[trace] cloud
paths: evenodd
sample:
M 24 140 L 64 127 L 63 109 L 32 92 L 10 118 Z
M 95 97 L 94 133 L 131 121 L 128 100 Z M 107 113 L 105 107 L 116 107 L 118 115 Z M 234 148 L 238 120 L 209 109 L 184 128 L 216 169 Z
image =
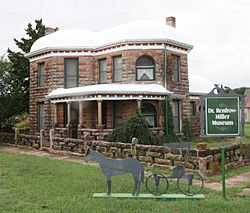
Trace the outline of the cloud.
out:
M 177 19 L 177 28 L 184 32 L 188 38 L 189 43 L 195 46 L 189 55 L 189 69 L 190 73 L 201 75 L 210 79 L 214 82 L 233 87 L 246 86 L 250 86 L 250 76 L 249 72 L 250 62 L 249 58 L 250 54 L 250 27 L 249 23 L 250 17 L 250 2 L 247 0 L 222 0 L 218 1 L 198 0 L 156 0 L 152 1 L 140 0 L 135 1 L 131 0 L 107 0 L 103 1 L 97 0 L 86 1 L 82 0 L 39 0 L 35 1 L 31 0 L 2 0 L 0 12 L 1 13 L 0 28 L 0 55 L 2 55 L 7 48 L 16 49 L 13 38 L 19 39 L 25 35 L 24 29 L 30 21 L 33 24 L 35 19 L 42 18 L 46 26 L 58 27 L 61 29 L 77 28 L 88 29 L 94 31 L 98 31 L 136 19 L 150 19 L 158 21 L 164 21 L 167 16 L 175 16 Z

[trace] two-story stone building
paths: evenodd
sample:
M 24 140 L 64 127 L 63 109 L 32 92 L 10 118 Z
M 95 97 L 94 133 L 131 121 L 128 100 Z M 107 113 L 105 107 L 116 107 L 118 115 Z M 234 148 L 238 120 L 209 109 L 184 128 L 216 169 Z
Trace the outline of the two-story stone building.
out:
M 149 21 L 135 21 L 98 32 L 93 32 L 85 30 L 61 30 L 49 34 L 36 41 L 27 55 L 30 61 L 30 106 L 31 134 L 38 134 L 44 129 L 45 144 L 49 142 L 50 128 L 63 137 L 81 138 L 87 131 L 98 137 L 109 132 L 114 128 L 124 124 L 139 108 L 151 127 L 156 132 L 162 132 L 165 118 L 162 105 L 167 95 L 172 105 L 174 118 L 174 129 L 176 133 L 182 133 L 182 121 L 185 116 L 190 117 L 190 107 L 188 73 L 188 54 L 192 46 L 184 42 L 183 36 L 184 32 L 180 33 L 175 27 L 175 17 L 168 17 L 165 22 L 160 23 Z

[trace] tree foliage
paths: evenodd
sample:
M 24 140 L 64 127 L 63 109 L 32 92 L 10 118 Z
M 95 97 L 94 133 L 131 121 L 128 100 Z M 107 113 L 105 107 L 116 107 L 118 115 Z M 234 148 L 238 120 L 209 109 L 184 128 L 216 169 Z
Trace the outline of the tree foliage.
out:
M 29 38 L 21 38 L 21 40 L 14 39 L 15 43 L 20 50 L 21 51 L 15 52 L 8 49 L 8 55 L 9 59 L 12 64 L 11 71 L 10 69 L 11 87 L 11 94 L 20 94 L 23 98 L 23 106 L 20 107 L 25 110 L 23 111 L 28 111 L 29 99 L 29 61 L 25 56 L 24 54 L 29 52 L 34 42 L 39 38 L 45 35 L 45 25 L 43 25 L 42 20 L 42 19 L 38 20 L 35 20 L 35 27 L 33 28 L 32 24 L 28 23 L 27 29 L 25 29 L 27 37 Z
M 26 32 L 27 38 L 21 38 L 20 40 L 14 39 L 15 43 L 20 50 L 16 52 L 8 49 L 8 55 L 9 61 L 6 61 L 1 58 L 0 63 L 0 130 L 8 118 L 28 111 L 29 107 L 29 60 L 25 57 L 25 53 L 29 52 L 34 42 L 39 38 L 45 35 L 45 27 L 42 22 L 42 19 L 39 20 L 35 20 L 35 24 L 34 28 L 30 22 L 25 30 Z

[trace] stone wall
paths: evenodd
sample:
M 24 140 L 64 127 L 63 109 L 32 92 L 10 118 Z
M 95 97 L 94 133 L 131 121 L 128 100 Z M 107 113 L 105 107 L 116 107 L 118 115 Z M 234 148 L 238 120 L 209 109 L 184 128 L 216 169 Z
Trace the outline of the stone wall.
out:
M 221 171 L 221 148 L 214 148 L 203 150 L 194 149 L 190 150 L 189 162 L 184 163 L 184 157 L 186 153 L 186 149 L 171 149 L 161 146 L 147 145 L 128 143 L 119 143 L 93 140 L 93 135 L 86 134 L 83 139 L 75 139 L 54 137 L 52 140 L 53 146 L 52 144 L 53 149 L 64 151 L 76 152 L 84 155 L 88 147 L 93 148 L 107 156 L 113 158 L 120 158 L 133 157 L 138 159 L 145 165 L 150 166 L 153 164 L 158 167 L 164 169 L 169 169 L 175 166 L 184 164 L 188 168 L 198 170 L 203 175 L 212 175 Z M 245 165 L 250 163 L 250 144 L 233 144 L 225 148 L 225 162 L 227 170 L 233 168 Z
M 15 134 L 13 133 L 0 133 L 0 144 L 15 144 Z
M 20 145 L 32 147 L 38 149 L 40 148 L 40 136 L 36 136 L 23 134 L 19 134 L 18 136 L 18 140 L 17 145 Z
M 132 143 L 108 142 L 107 141 L 95 140 L 97 132 L 93 131 L 91 132 L 83 130 L 82 139 L 63 138 L 59 135 L 63 135 L 65 130 L 62 128 L 55 131 L 51 131 L 52 140 L 51 141 L 51 148 L 60 151 L 66 151 L 72 153 L 76 153 L 81 156 L 85 156 L 85 152 L 89 147 L 97 150 L 107 156 L 113 158 L 122 158 L 131 157 L 136 158 L 141 161 L 144 165 L 149 166 L 154 165 L 163 169 L 170 169 L 175 166 L 184 164 L 187 168 L 198 170 L 203 175 L 212 175 L 221 172 L 221 149 L 217 148 L 203 149 L 205 150 L 191 149 L 190 151 L 189 162 L 184 163 L 184 157 L 186 153 L 186 149 L 175 149 L 162 146 L 147 145 L 137 144 L 133 141 Z M 250 164 L 250 143 L 235 144 L 228 145 L 225 149 L 225 166 L 226 170 Z M 40 148 L 40 136 L 36 136 L 23 134 L 18 134 L 15 138 L 15 134 L 7 133 L 0 133 L 0 144 L 7 144 L 27 146 L 35 148 Z
M 40 136 L 36 136 L 25 134 L 16 134 L 16 135 L 13 133 L 0 133 L 0 144 L 4 144 L 19 145 L 32 147 L 38 149 L 40 148 Z

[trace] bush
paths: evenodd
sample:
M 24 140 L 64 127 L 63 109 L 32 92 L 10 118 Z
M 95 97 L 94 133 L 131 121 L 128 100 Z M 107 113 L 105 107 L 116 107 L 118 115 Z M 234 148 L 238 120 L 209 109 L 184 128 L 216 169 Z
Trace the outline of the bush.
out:
M 30 125 L 29 117 L 28 113 L 23 113 L 23 114 L 15 116 L 12 116 L 2 122 L 1 123 L 1 131 L 6 132 L 13 132 L 13 129 L 16 128 L 24 129 L 28 129 Z
M 175 142 L 180 141 L 177 136 L 172 132 L 174 131 L 170 129 L 170 133 L 168 135 L 164 134 L 163 136 L 154 136 L 152 132 L 148 126 L 148 124 L 142 114 L 138 112 L 136 112 L 136 114 L 129 119 L 126 125 L 125 125 L 121 127 L 115 128 L 111 134 L 104 137 L 105 140 L 112 142 L 118 142 L 131 143 L 133 137 L 139 138 L 138 139 L 138 143 L 142 144 L 163 145 L 164 143 Z
M 188 141 L 192 140 L 192 130 L 190 122 L 186 116 L 183 120 L 183 126 L 182 130 L 184 135 L 183 136 L 183 141 Z
M 129 143 L 131 142 L 133 137 L 139 138 L 138 139 L 138 143 L 145 144 L 151 144 L 156 140 L 154 140 L 151 132 L 146 121 L 141 113 L 137 112 L 136 112 L 134 116 L 131 117 L 125 126 L 119 127 L 113 130 L 114 131 L 103 139 L 113 142 L 120 142 Z

